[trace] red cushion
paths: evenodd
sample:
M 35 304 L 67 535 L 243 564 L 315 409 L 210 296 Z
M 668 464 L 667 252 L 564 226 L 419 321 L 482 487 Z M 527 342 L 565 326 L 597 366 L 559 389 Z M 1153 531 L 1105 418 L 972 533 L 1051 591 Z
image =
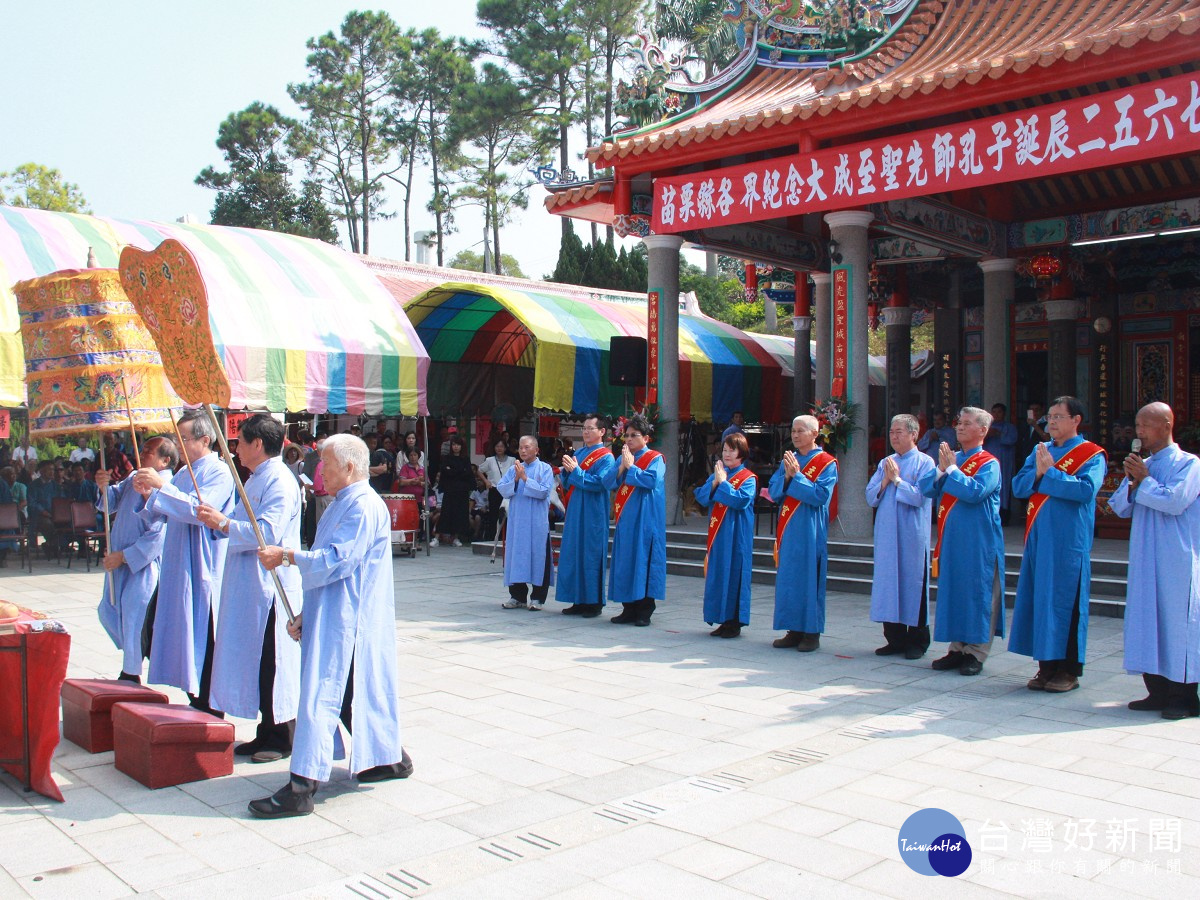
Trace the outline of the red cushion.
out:
M 116 702 L 168 703 L 169 699 L 166 695 L 154 689 L 125 680 L 83 679 L 67 679 L 63 684 L 61 691 L 62 700 L 88 711 L 109 711 Z
M 121 702 L 113 707 L 113 727 L 126 730 L 133 737 L 151 744 L 194 743 L 212 743 L 234 740 L 234 725 L 188 706 L 150 703 L 129 703 Z

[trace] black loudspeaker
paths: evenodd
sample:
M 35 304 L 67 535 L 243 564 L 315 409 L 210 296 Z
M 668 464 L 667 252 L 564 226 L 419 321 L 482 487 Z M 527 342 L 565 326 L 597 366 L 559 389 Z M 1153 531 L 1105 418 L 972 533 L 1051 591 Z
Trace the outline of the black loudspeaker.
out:
M 609 382 L 610 386 L 635 387 L 646 387 L 647 339 L 640 337 L 615 336 L 610 338 L 609 359 Z

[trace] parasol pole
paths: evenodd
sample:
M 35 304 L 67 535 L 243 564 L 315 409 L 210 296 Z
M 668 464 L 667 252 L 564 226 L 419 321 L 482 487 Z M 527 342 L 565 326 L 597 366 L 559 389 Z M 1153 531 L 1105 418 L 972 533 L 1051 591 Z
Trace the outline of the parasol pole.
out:
M 178 445 L 179 454 L 183 459 L 187 467 L 193 483 L 198 501 L 204 503 L 200 493 L 197 480 L 190 460 L 186 452 L 183 441 L 173 414 L 173 410 L 168 409 L 169 414 Z
M 103 490 L 103 518 L 105 538 L 105 554 L 111 552 L 109 494 L 107 484 Z M 111 572 L 105 567 L 105 576 L 106 588 L 108 592 L 110 605 L 116 606 L 114 586 L 111 579 Z M 100 470 L 107 470 L 103 437 L 100 443 Z M 101 565 L 103 565 L 103 557 L 101 557 Z
M 132 413 L 124 374 L 122 373 L 121 380 L 127 413 L 129 420 L 133 451 L 135 459 L 135 467 L 141 469 L 140 453 L 138 447 L 135 425 Z M 181 446 L 179 449 L 182 454 L 183 449 Z
M 424 508 L 422 518 L 427 558 L 431 555 L 430 543 L 431 535 L 431 517 L 429 512 L 430 484 L 428 469 L 432 459 L 428 437 L 428 415 L 422 417 L 421 421 L 423 433 L 423 440 L 426 466 L 422 467 L 424 488 L 423 500 Z
M 205 402 L 204 407 L 216 434 L 221 453 L 230 469 L 239 495 L 260 548 L 266 550 L 267 544 L 257 520 L 256 515 L 237 470 L 222 429 L 211 404 Z M 295 616 L 277 571 L 273 569 L 270 573 L 278 596 L 284 608 L 289 625 L 295 621 Z

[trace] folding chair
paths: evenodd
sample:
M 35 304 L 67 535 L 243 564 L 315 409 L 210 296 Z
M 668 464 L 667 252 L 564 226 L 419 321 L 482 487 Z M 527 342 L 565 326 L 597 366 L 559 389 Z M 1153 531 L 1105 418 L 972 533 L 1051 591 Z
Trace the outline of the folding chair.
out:
M 18 503 L 2 503 L 0 507 L 0 542 L 12 542 L 18 544 L 18 550 L 22 555 L 32 573 L 32 560 L 29 541 L 29 533 L 21 524 Z
M 90 557 L 91 545 L 95 541 L 97 554 L 99 558 L 99 541 L 104 538 L 104 530 L 96 528 L 96 511 L 93 505 L 85 501 L 70 501 L 70 507 L 71 527 L 70 534 L 72 542 L 77 540 L 81 542 L 85 557 L 85 566 L 90 572 Z M 68 568 L 71 567 L 73 554 L 68 554 Z

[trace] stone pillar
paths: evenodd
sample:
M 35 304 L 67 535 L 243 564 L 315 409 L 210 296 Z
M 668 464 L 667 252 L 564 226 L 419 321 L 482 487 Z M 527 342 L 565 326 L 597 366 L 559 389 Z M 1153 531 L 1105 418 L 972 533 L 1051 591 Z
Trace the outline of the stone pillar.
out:
M 983 408 L 990 410 L 995 403 L 1003 403 L 1011 409 L 1011 385 L 1009 370 L 1012 348 L 1009 326 L 1009 308 L 1014 296 L 1016 260 L 1004 258 L 982 259 L 978 264 L 984 274 L 983 325 L 982 339 L 984 356 L 983 389 Z
M 914 310 L 911 306 L 889 306 L 882 310 L 881 320 L 886 330 L 887 419 L 889 423 L 895 415 L 911 413 L 911 326 Z
M 813 401 L 812 393 L 811 356 L 810 345 L 812 318 L 811 313 L 810 290 L 807 271 L 796 271 L 794 275 L 795 283 L 795 299 L 793 309 L 794 353 L 794 378 L 792 404 L 794 416 L 808 413 Z
M 1055 299 L 1044 302 L 1049 329 L 1049 355 L 1048 378 L 1049 397 L 1046 404 L 1048 408 L 1053 399 L 1060 396 L 1076 396 L 1076 324 L 1078 305 L 1074 299 Z
M 840 267 L 849 268 L 849 356 L 846 383 L 847 400 L 859 404 L 858 423 L 860 430 L 854 435 L 839 461 L 839 519 L 843 533 L 849 538 L 870 538 L 873 530 L 871 512 L 865 501 L 865 491 L 868 478 L 868 441 L 866 431 L 869 415 L 868 348 L 868 280 L 870 261 L 868 238 L 868 227 L 873 220 L 873 214 L 862 209 L 827 213 L 824 217 L 843 260 Z
M 960 279 L 957 269 L 951 269 L 948 274 L 945 303 L 934 310 L 934 342 L 936 373 L 934 383 L 934 390 L 930 398 L 930 420 L 928 424 L 932 425 L 932 413 L 945 412 L 949 421 L 955 416 L 962 405 L 961 384 L 961 355 L 962 335 L 959 287 Z
M 647 291 L 659 291 L 660 299 L 659 315 L 658 396 L 659 415 L 655 444 L 656 449 L 663 454 L 666 467 L 666 521 L 668 525 L 682 524 L 679 486 L 679 328 L 678 305 L 680 269 L 680 251 L 684 239 L 673 235 L 650 235 L 642 239 L 648 251 L 648 268 Z
M 813 295 L 816 306 L 816 327 L 815 398 L 818 403 L 829 398 L 831 386 L 831 333 L 830 325 L 831 315 L 830 274 L 821 272 L 812 272 L 811 277 L 813 284 Z

